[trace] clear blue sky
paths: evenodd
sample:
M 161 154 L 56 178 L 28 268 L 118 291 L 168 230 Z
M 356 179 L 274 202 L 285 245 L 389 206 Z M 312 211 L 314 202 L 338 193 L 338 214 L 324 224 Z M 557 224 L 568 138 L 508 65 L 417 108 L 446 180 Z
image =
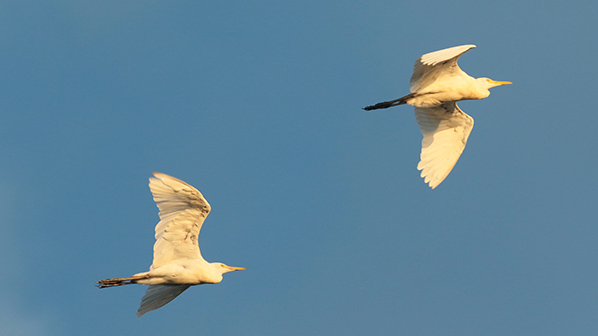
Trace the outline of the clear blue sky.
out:
M 0 265 L 0 326 L 10 335 L 459 335 L 598 335 L 598 224 L 596 219 L 598 148 L 596 101 L 598 3 L 549 1 L 539 4 L 528 1 L 173 1 L 0 1 Z M 466 149 L 452 173 L 435 191 L 426 187 L 417 170 L 421 137 L 410 106 L 366 113 L 360 107 L 406 94 L 414 60 L 424 53 L 461 44 L 477 44 L 459 63 L 471 76 L 513 81 L 514 85 L 495 88 L 488 99 L 460 104 L 476 121 Z M 199 239 L 204 258 L 248 269 L 226 275 L 221 284 L 193 287 L 171 303 L 138 319 L 135 315 L 145 286 L 131 286 L 100 290 L 94 287 L 95 280 L 146 271 L 151 263 L 154 226 L 159 219 L 146 182 L 152 171 L 167 173 L 198 187 L 213 206 Z

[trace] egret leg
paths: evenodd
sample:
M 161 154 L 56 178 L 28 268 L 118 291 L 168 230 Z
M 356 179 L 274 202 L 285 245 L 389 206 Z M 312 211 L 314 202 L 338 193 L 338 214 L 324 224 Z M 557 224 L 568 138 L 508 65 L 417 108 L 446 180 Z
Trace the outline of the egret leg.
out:
M 133 284 L 137 282 L 138 280 L 143 279 L 148 279 L 150 275 L 144 274 L 146 275 L 131 276 L 133 277 L 123 278 L 109 278 L 111 279 L 99 280 L 96 285 L 100 288 L 119 286 L 124 285 Z
M 414 92 L 410 94 L 395 100 L 377 103 L 378 104 L 368 106 L 363 108 L 364 110 L 368 111 L 378 109 L 382 109 L 404 104 L 406 104 L 408 99 L 415 97 L 415 96 Z

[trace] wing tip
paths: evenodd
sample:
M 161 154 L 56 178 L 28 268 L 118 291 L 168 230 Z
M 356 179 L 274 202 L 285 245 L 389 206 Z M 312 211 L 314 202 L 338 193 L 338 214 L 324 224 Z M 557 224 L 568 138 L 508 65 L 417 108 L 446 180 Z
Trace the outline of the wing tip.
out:
M 425 65 L 432 65 L 457 57 L 457 58 L 466 52 L 476 47 L 476 45 L 470 44 L 466 44 L 442 49 L 435 51 L 429 52 L 421 56 L 418 61 Z
M 169 175 L 163 173 L 157 172 L 152 172 L 153 176 L 156 178 L 160 179 L 165 177 L 169 177 Z
M 429 187 L 433 190 L 444 181 L 444 180 L 448 175 L 441 179 L 435 178 L 431 178 L 433 177 L 428 174 L 430 172 L 426 172 L 423 167 L 421 170 L 422 170 L 421 177 L 424 178 L 424 183 L 428 184 Z
M 189 184 L 179 179 L 164 173 L 156 172 L 152 172 L 153 176 L 149 177 L 149 184 L 151 187 L 152 183 L 156 183 L 159 181 L 167 185 L 167 181 L 175 181 L 186 185 L 190 185 Z
M 188 183 L 173 176 L 164 173 L 156 172 L 151 173 L 155 176 L 148 178 L 151 180 L 153 179 L 163 181 L 169 181 L 167 180 L 178 182 L 193 188 L 195 188 L 189 184 Z
M 154 181 L 161 180 L 165 174 L 157 172 L 152 172 L 152 176 L 149 177 L 149 182 L 150 186 L 153 180 Z
M 442 182 L 435 183 L 429 182 L 428 184 L 431 189 L 433 190 Z
M 451 166 L 445 167 L 444 171 L 439 174 L 438 167 L 424 166 L 421 162 L 419 163 L 417 169 L 422 171 L 420 176 L 424 179 L 424 183 L 428 184 L 431 189 L 434 189 L 442 183 L 449 176 L 457 162 L 459 158 L 458 156 L 455 161 Z

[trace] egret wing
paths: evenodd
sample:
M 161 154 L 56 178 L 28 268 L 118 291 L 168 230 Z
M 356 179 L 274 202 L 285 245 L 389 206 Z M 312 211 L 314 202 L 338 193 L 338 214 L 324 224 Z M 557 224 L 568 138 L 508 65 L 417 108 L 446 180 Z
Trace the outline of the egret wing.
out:
M 154 260 L 150 269 L 154 269 L 177 259 L 202 259 L 198 243 L 198 238 L 201 227 L 211 208 L 209 204 L 200 192 L 192 186 L 180 180 L 165 174 L 156 173 L 150 178 L 149 186 L 159 210 L 160 221 L 155 228 Z
M 439 78 L 443 76 L 459 76 L 465 74 L 459 67 L 457 63 L 458 58 L 467 51 L 476 47 L 475 45 L 463 45 L 449 48 L 425 54 L 416 60 L 414 67 L 414 71 L 410 81 L 410 91 L 413 93 L 421 91 L 434 82 Z
M 148 312 L 159 308 L 165 305 L 174 299 L 183 292 L 191 286 L 189 285 L 150 285 L 147 289 L 137 313 L 137 318 Z
M 467 140 L 473 127 L 474 120 L 460 109 L 455 102 L 450 102 L 433 107 L 415 107 L 415 116 L 418 124 L 423 135 L 421 155 L 420 156 L 421 160 L 418 164 L 417 169 L 422 170 L 421 175 L 432 189 L 439 185 L 448 175 L 458 160 L 466 145 Z

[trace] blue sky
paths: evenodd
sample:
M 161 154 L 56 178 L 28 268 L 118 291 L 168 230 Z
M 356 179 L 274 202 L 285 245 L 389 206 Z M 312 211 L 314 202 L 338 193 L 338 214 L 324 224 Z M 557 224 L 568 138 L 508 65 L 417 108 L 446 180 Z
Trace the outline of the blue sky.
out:
M 598 146 L 595 109 L 598 4 L 589 2 L 455 1 L 337 1 L 177 2 L 121 1 L 0 1 L 0 172 L 0 264 L 0 326 L 13 335 L 201 334 L 205 335 L 596 335 L 598 331 L 598 227 L 596 219 Z M 95 280 L 146 271 L 151 263 L 154 226 L 159 219 L 146 182 L 152 171 L 170 174 L 198 187 L 213 207 L 199 238 L 204 258 L 248 269 L 226 275 L 222 284 L 193 287 L 168 305 L 137 319 L 135 315 L 145 286 L 97 290 Z M 452 173 L 435 191 L 427 188 L 416 169 L 422 139 L 410 106 L 366 113 L 360 107 L 405 95 L 414 60 L 424 53 L 462 44 L 478 45 L 460 59 L 460 66 L 472 76 L 511 81 L 515 84 L 493 89 L 489 99 L 459 104 L 476 121 L 468 145 Z

